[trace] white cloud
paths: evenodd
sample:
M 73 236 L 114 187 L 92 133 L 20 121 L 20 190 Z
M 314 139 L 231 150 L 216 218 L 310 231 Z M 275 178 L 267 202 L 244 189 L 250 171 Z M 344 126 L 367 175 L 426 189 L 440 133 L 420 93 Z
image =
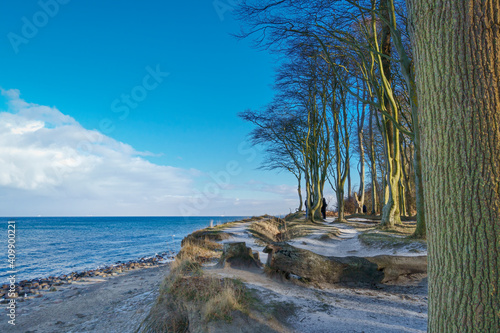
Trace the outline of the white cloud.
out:
M 245 183 L 243 175 L 233 175 L 214 181 L 213 172 L 179 168 L 154 164 L 146 160 L 144 156 L 159 156 L 153 153 L 136 151 L 132 146 L 115 140 L 95 130 L 84 129 L 74 118 L 64 114 L 56 108 L 27 102 L 21 99 L 19 90 L 4 90 L 0 88 L 0 92 L 7 100 L 7 110 L 0 110 L 0 216 L 31 216 L 35 215 L 52 216 L 99 215 L 220 215 L 247 216 L 267 213 L 272 214 L 286 213 L 298 206 L 295 186 L 269 184 L 256 181 Z M 246 165 L 242 163 L 237 168 L 246 169 Z
M 177 215 L 176 207 L 183 197 L 191 195 L 190 187 L 195 177 L 201 174 L 196 170 L 189 170 L 154 164 L 140 157 L 151 153 L 136 152 L 130 145 L 119 142 L 96 131 L 83 128 L 76 120 L 54 108 L 25 102 L 17 90 L 1 90 L 2 95 L 8 99 L 8 109 L 0 113 L 0 184 L 1 192 L 0 215 Z

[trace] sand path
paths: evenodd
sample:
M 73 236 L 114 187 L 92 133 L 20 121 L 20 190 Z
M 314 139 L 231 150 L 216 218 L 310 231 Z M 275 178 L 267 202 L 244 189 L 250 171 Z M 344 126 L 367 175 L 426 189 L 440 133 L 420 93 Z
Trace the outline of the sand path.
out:
M 231 237 L 226 240 L 219 242 L 223 244 L 225 243 L 238 242 L 245 242 L 248 248 L 249 246 L 254 251 L 258 251 L 259 253 L 260 261 L 265 265 L 267 258 L 267 254 L 263 252 L 265 245 L 262 245 L 262 242 L 257 242 L 255 237 L 248 231 L 249 225 L 250 227 L 251 222 L 245 222 L 232 227 L 225 228 L 223 231 L 231 234 Z
M 266 276 L 263 272 L 242 270 L 227 268 L 223 269 L 207 268 L 206 273 L 227 277 L 237 278 L 243 281 L 248 288 L 255 290 L 266 311 L 275 311 L 279 307 L 285 312 L 292 311 L 291 315 L 287 319 L 282 318 L 287 328 L 282 332 L 310 333 L 351 332 L 395 333 L 402 332 L 426 332 L 427 324 L 427 287 L 425 282 L 417 286 L 384 286 L 378 290 L 358 288 L 336 288 L 324 285 L 320 288 L 299 286 L 287 281 L 279 282 Z
M 359 230 L 354 226 L 344 223 L 333 223 L 334 218 L 327 218 L 325 223 L 321 226 L 318 226 L 312 233 L 305 237 L 298 238 L 288 241 L 290 245 L 311 251 L 320 255 L 342 257 L 351 256 L 370 257 L 380 255 L 418 256 L 426 255 L 427 253 L 425 246 L 420 244 L 415 243 L 402 247 L 396 249 L 392 248 L 374 247 L 365 245 L 358 239 Z M 324 233 L 332 230 L 332 228 L 337 228 L 341 234 L 333 239 L 320 239 Z M 349 219 L 348 221 L 368 226 L 375 224 L 369 222 L 370 220 L 359 218 L 354 219 Z M 378 233 L 376 229 L 369 232 Z
M 148 313 L 159 293 L 159 286 L 168 270 L 168 264 L 154 267 L 131 271 L 109 278 L 88 278 L 64 287 L 60 291 L 44 293 L 42 297 L 21 302 L 17 304 L 16 326 L 8 324 L 6 315 L 2 314 L 0 322 L 0 332 L 18 332 L 23 333 L 34 332 L 38 333 L 47 332 L 72 332 L 77 333 L 90 332 L 123 333 L 134 332 Z

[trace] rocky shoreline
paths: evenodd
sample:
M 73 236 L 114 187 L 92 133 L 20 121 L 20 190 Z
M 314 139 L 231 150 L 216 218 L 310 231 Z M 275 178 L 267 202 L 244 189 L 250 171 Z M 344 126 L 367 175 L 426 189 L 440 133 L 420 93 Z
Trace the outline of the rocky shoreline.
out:
M 35 298 L 42 297 L 44 293 L 58 291 L 58 289 L 83 279 L 94 278 L 105 278 L 115 276 L 128 271 L 157 266 L 165 264 L 176 256 L 170 252 L 164 252 L 151 257 L 144 257 L 139 259 L 126 262 L 119 261 L 114 264 L 91 270 L 80 272 L 72 272 L 68 274 L 64 274 L 59 276 L 50 276 L 46 278 L 38 278 L 16 282 L 13 286 L 9 284 L 3 284 L 0 289 L 0 304 L 5 304 L 9 303 L 10 299 L 14 299 L 19 302 Z

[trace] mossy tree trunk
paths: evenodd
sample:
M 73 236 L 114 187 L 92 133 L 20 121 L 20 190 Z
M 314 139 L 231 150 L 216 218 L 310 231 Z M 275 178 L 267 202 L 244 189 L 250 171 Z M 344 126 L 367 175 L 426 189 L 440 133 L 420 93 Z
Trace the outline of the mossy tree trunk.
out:
M 397 111 L 390 101 L 389 94 L 392 94 L 392 75 L 390 58 L 392 54 L 390 20 L 391 15 L 390 10 L 390 0 L 380 0 L 380 10 L 381 16 L 385 19 L 382 21 L 381 42 L 381 53 L 385 56 L 381 58 L 382 79 L 384 90 L 384 95 L 381 104 L 385 111 L 393 117 L 392 121 L 385 115 L 382 117 L 383 135 L 385 143 L 387 167 L 387 178 L 388 194 L 386 198 L 385 206 L 383 206 L 381 224 L 389 228 L 401 223 L 400 217 L 399 196 L 399 184 L 401 172 L 400 170 L 401 166 L 399 138 L 399 131 L 394 123 L 398 121 Z
M 347 176 L 347 180 L 348 186 L 347 185 L 348 191 L 347 189 L 348 195 L 349 200 L 352 196 L 352 192 L 351 177 L 350 165 L 349 165 L 347 170 L 348 170 Z
M 429 332 L 500 332 L 500 58 L 500 2 L 496 0 L 437 1 L 433 0 L 407 0 L 415 59 L 421 132 L 422 160 L 429 260 Z
M 402 216 L 410 216 L 410 209 L 407 197 L 411 195 L 411 184 L 409 178 L 410 167 L 407 167 L 406 161 L 402 153 L 401 164 L 402 165 L 401 172 L 402 170 L 401 179 L 402 190 L 401 193 L 401 208 L 400 208 Z M 405 154 L 405 149 L 404 145 L 401 145 L 401 152 Z M 402 136 L 401 141 L 402 139 L 402 143 L 404 139 Z
M 333 149 L 335 156 L 332 160 L 336 161 L 336 166 L 334 174 L 335 185 L 331 187 L 336 191 L 338 211 L 338 221 L 343 222 L 345 219 L 345 209 L 344 200 L 345 192 L 344 190 L 349 171 L 350 163 L 349 159 L 350 139 L 348 122 L 346 121 L 347 117 L 347 107 L 346 103 L 347 93 L 340 85 L 338 91 L 341 107 L 337 109 L 335 100 L 332 100 L 332 107 L 331 107 L 333 123 L 332 131 L 333 137 L 334 149 Z
M 416 202 L 417 220 L 416 229 L 413 235 L 414 238 L 426 238 L 426 224 L 425 220 L 424 199 L 424 194 L 422 174 L 421 152 L 420 137 L 420 131 L 419 127 L 415 125 L 416 130 L 415 134 L 414 145 L 414 161 L 413 159 L 414 166 L 415 178 L 416 198 Z
M 302 180 L 302 176 L 300 170 L 299 171 L 297 175 L 296 174 L 297 178 L 298 186 L 297 185 L 297 190 L 299 198 L 299 204 L 298 211 L 302 211 L 303 209 L 303 201 L 301 184 Z
M 363 209 L 365 198 L 365 159 L 364 136 L 364 125 L 366 110 L 366 103 L 361 103 L 357 100 L 357 129 L 359 149 L 359 173 L 360 181 L 359 190 L 357 194 L 355 191 L 354 195 L 357 203 L 356 213 L 363 213 Z M 366 99 L 366 89 L 364 81 L 363 84 L 363 99 Z M 359 107 L 360 104 L 362 104 L 361 109 Z
M 412 237 L 417 238 L 426 238 L 426 226 L 424 208 L 424 192 L 422 178 L 421 147 L 421 140 L 419 120 L 419 109 L 415 76 L 414 66 L 403 43 L 401 30 L 397 28 L 395 17 L 395 9 L 394 0 L 389 0 L 390 22 L 393 28 L 393 42 L 399 56 L 399 62 L 402 75 L 406 83 L 410 99 L 411 115 L 413 131 L 412 140 L 414 147 L 414 156 L 413 163 L 415 178 L 416 207 L 417 217 L 417 227 Z
M 374 215 L 377 213 L 377 204 L 378 206 L 377 197 L 377 172 L 376 168 L 375 147 L 374 143 L 373 122 L 373 108 L 374 107 L 370 106 L 369 129 L 369 135 L 370 139 L 369 148 L 370 170 L 372 187 L 371 192 L 371 199 L 372 207 L 371 214 Z
M 313 223 L 317 220 L 321 220 L 320 210 L 322 205 L 324 187 L 331 161 L 330 146 L 330 130 L 327 117 L 328 105 L 330 100 L 329 87 L 331 80 L 336 81 L 331 76 L 323 75 L 321 58 L 316 54 L 308 60 L 307 74 L 309 77 L 307 97 L 304 105 L 307 111 L 307 133 L 303 150 L 303 158 L 305 162 L 305 176 L 307 184 L 307 194 L 308 214 L 307 219 Z M 317 103 L 319 99 L 322 103 Z

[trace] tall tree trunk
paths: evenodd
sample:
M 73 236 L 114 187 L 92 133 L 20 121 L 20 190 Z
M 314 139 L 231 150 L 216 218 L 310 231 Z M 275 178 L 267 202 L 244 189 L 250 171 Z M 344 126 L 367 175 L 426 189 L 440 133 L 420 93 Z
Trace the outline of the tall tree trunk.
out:
M 350 199 L 352 197 L 352 193 L 351 178 L 350 162 L 348 162 L 347 172 L 348 190 L 348 198 Z
M 388 117 L 383 116 L 384 138 L 386 142 L 388 186 L 389 191 L 387 200 L 382 213 L 381 224 L 389 228 L 401 223 L 399 207 L 399 190 L 400 166 L 399 131 L 393 123 Z M 382 104 L 383 104 L 388 114 L 392 115 L 395 121 L 397 121 L 397 114 L 388 97 L 388 90 L 391 89 L 392 81 L 391 64 L 388 58 L 391 57 L 391 30 L 389 24 L 391 15 L 389 11 L 390 5 L 390 0 L 380 0 L 380 9 L 381 15 L 385 18 L 382 22 L 381 53 L 387 57 L 382 57 L 382 70 L 388 85 L 385 89 L 384 96 Z
M 365 197 L 365 160 L 364 137 L 364 124 L 366 107 L 366 103 L 362 103 L 361 111 L 360 113 L 359 106 L 359 100 L 357 103 L 358 112 L 357 127 L 359 147 L 360 160 L 359 161 L 360 166 L 359 175 L 360 179 L 359 192 L 359 199 L 356 193 L 356 201 L 359 209 L 359 213 L 363 213 L 363 209 Z M 365 84 L 363 84 L 363 99 L 367 98 L 366 97 L 366 93 Z
M 407 206 L 405 194 L 406 188 L 401 177 L 399 184 L 399 198 L 400 206 L 399 204 L 400 211 L 400 215 L 403 216 L 407 216 Z
M 500 2 L 496 0 L 465 0 L 461 1 L 407 0 L 411 23 L 416 69 L 419 109 L 421 113 L 422 164 L 424 177 L 425 205 L 429 258 L 429 332 L 500 332 L 500 106 Z
M 344 190 L 340 190 L 340 188 L 337 192 L 338 214 L 337 221 L 339 222 L 343 222 L 345 219 L 345 214 L 344 195 Z
M 371 170 L 372 178 L 371 183 L 372 181 L 371 200 L 372 208 L 371 213 L 372 215 L 376 215 L 378 211 L 378 197 L 377 192 L 378 194 L 377 180 L 376 165 L 373 163 L 371 166 Z
M 297 176 L 298 185 L 297 189 L 299 198 L 299 204 L 298 211 L 302 211 L 303 209 L 303 200 L 301 186 L 301 174 L 299 170 L 299 174 Z
M 416 200 L 417 222 L 417 226 L 413 236 L 415 238 L 426 238 L 426 226 L 424 208 L 424 194 L 422 173 L 421 152 L 421 144 L 419 118 L 419 106 L 417 98 L 417 90 L 413 66 L 403 45 L 400 30 L 395 28 L 394 44 L 399 55 L 401 71 L 406 82 L 410 97 L 411 114 L 412 118 L 414 153 L 414 164 L 415 182 Z M 394 1 L 390 0 L 390 9 L 392 13 L 395 13 Z M 391 16 L 391 21 L 394 27 L 396 23 L 394 21 L 395 16 Z
M 304 174 L 306 186 L 306 203 L 307 207 L 306 212 L 306 220 L 311 220 L 311 207 L 312 193 L 310 175 L 308 161 L 308 157 L 307 159 L 306 154 L 304 154 L 305 172 Z M 307 151 L 308 147 L 307 146 L 308 143 L 306 141 L 306 146 L 305 150 Z
M 410 189 L 404 156 L 407 154 L 402 154 L 405 152 L 405 148 L 403 144 L 404 140 L 402 133 L 400 133 L 400 151 L 402 152 L 401 157 L 401 165 L 400 188 L 400 211 L 402 216 L 409 216 L 409 209 L 407 199 L 407 194 L 409 194 Z
M 413 235 L 414 238 L 426 238 L 426 227 L 424 205 L 424 194 L 422 172 L 421 152 L 420 135 L 420 130 L 418 126 L 414 126 L 415 130 L 414 149 L 414 165 L 415 179 L 416 201 L 417 220 L 417 224 L 416 229 Z
M 361 147 L 360 152 L 360 159 L 359 163 L 361 164 L 360 176 L 359 197 L 359 204 L 360 213 L 364 212 L 363 211 L 364 202 L 365 198 L 365 158 L 364 149 L 365 148 Z M 362 130 L 359 136 L 362 137 L 363 135 Z
M 372 183 L 371 199 L 372 209 L 371 214 L 375 216 L 378 210 L 377 207 L 378 204 L 377 201 L 377 173 L 376 166 L 375 149 L 374 145 L 373 122 L 373 108 L 374 107 L 370 106 L 369 130 L 370 142 L 370 171 Z
M 337 108 L 335 97 L 332 101 L 331 109 L 332 111 L 332 131 L 334 147 L 333 152 L 334 154 L 335 168 L 333 173 L 335 181 L 333 188 L 337 195 L 338 217 L 338 221 L 344 221 L 345 205 L 344 206 L 345 184 L 348 175 L 350 162 L 349 157 L 350 141 L 347 121 L 341 121 L 341 119 L 347 119 L 346 92 L 340 86 L 338 95 L 339 93 L 341 107 Z M 345 150 L 345 158 L 343 158 L 342 149 L 343 147 Z

